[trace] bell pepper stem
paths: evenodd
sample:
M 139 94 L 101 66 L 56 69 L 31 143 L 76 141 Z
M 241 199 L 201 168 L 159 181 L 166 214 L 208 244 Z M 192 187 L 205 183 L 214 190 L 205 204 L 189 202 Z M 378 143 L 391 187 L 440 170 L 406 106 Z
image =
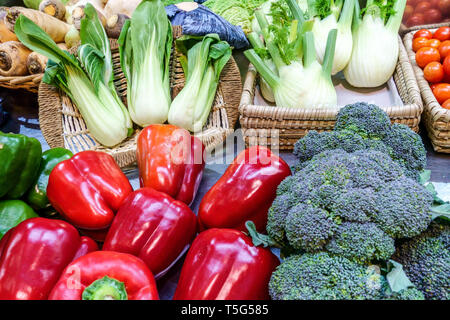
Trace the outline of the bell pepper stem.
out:
M 112 278 L 106 276 L 101 279 L 95 281 L 84 290 L 82 296 L 82 300 L 128 300 L 128 298 L 124 283 Z

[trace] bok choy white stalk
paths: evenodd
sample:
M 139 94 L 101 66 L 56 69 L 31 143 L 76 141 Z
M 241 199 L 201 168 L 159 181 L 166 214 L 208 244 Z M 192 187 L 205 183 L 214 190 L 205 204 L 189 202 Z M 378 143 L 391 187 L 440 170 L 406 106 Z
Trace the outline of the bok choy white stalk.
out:
M 210 34 L 203 37 L 193 36 L 184 36 L 176 40 L 177 51 L 181 53 L 180 61 L 182 65 L 185 76 L 185 86 L 175 98 L 172 103 L 169 112 L 168 119 L 169 123 L 183 128 L 195 133 L 201 131 L 208 118 L 213 103 L 215 98 L 221 72 L 229 60 L 232 54 L 232 50 L 227 42 L 221 41 L 217 34 Z
M 335 56 L 333 64 L 332 73 L 334 75 L 343 70 L 347 65 L 350 59 L 353 45 L 352 32 L 352 23 L 354 14 L 355 0 L 328 0 L 317 0 L 311 2 L 312 7 L 309 11 L 311 15 L 314 15 L 314 24 L 312 32 L 314 33 L 316 51 L 318 56 L 319 62 L 323 63 L 328 35 L 333 28 L 338 30 Z
M 380 86 L 387 82 L 394 72 L 398 59 L 399 51 L 398 34 L 407 0 L 368 0 L 366 7 L 362 12 L 362 19 L 360 18 L 358 2 L 356 6 L 357 17 L 354 22 L 353 39 L 353 49 L 350 61 L 344 72 L 345 78 L 352 86 L 357 87 L 371 88 Z
M 112 64 L 108 38 L 105 33 L 95 10 L 91 5 L 85 7 L 86 15 L 82 24 L 82 44 L 79 48 L 78 54 L 81 64 L 74 55 L 60 49 L 52 39 L 40 28 L 25 16 L 20 16 L 15 25 L 15 32 L 20 41 L 30 49 L 48 57 L 49 61 L 43 81 L 59 88 L 69 96 L 77 107 L 86 123 L 88 129 L 94 138 L 103 145 L 109 147 L 117 145 L 133 132 L 132 125 L 128 112 L 115 91 L 113 81 Z
M 169 76 L 169 68 L 172 43 L 172 27 L 167 17 L 163 3 L 159 0 L 143 0 L 138 6 L 134 12 L 131 19 L 126 22 L 123 28 L 119 39 L 121 64 L 122 69 L 127 79 L 128 90 L 127 95 L 129 112 L 133 121 L 143 127 L 153 124 L 164 123 L 168 118 L 169 109 L 171 102 Z

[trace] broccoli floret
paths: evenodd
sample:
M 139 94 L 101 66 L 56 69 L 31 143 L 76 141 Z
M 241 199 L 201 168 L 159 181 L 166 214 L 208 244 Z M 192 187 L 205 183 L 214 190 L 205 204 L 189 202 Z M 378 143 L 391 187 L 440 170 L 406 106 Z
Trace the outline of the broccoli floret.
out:
M 340 255 L 363 263 L 372 259 L 379 260 L 385 260 L 392 256 L 395 251 L 395 247 L 394 240 L 384 232 L 374 223 L 362 223 L 344 222 L 339 227 L 334 236 L 327 245 L 326 250 L 334 254 Z
M 362 263 L 387 259 L 394 253 L 394 240 L 398 238 L 417 236 L 426 229 L 431 220 L 432 195 L 422 186 L 405 176 L 401 167 L 386 154 L 372 150 L 359 151 L 348 153 L 342 150 L 332 150 L 321 153 L 305 163 L 305 167 L 286 180 L 278 190 L 278 195 L 269 212 L 267 228 L 268 235 L 281 244 L 287 244 L 298 250 L 309 252 L 325 251 L 342 255 L 349 259 Z
M 386 300 L 425 300 L 425 298 L 422 292 L 415 288 L 409 288 L 407 289 L 402 290 L 398 293 L 393 293 L 388 295 L 383 299 Z
M 415 238 L 407 240 L 398 246 L 397 250 L 392 258 L 401 263 L 408 277 L 421 292 L 425 295 L 426 299 L 433 300 L 450 300 L 450 224 L 443 222 L 441 225 L 434 221 L 425 232 Z
M 277 300 L 375 300 L 381 297 L 385 281 L 382 275 L 373 268 L 349 260 L 344 257 L 331 255 L 325 252 L 308 254 L 301 255 L 295 255 L 288 258 L 281 263 L 272 275 L 269 284 L 269 292 L 272 299 Z
M 298 141 L 294 147 L 294 153 L 300 161 L 294 166 L 293 171 L 294 173 L 301 170 L 305 167 L 305 162 L 310 160 L 315 156 L 325 151 L 330 150 L 341 149 L 350 153 L 362 150 L 376 150 L 387 154 L 395 161 L 399 164 L 401 168 L 408 177 L 417 180 L 421 171 L 425 169 L 426 165 L 426 150 L 420 136 L 404 125 L 397 124 L 391 125 L 389 118 L 386 113 L 374 105 L 369 105 L 365 103 L 358 103 L 353 105 L 349 105 L 341 109 L 338 115 L 334 131 L 319 133 L 315 131 L 311 131 L 303 138 Z
M 370 139 L 381 140 L 385 137 L 390 134 L 391 124 L 389 117 L 385 112 L 375 105 L 364 103 L 358 103 L 351 105 L 349 105 L 341 109 L 337 116 L 337 120 L 335 126 L 335 131 L 345 130 L 349 130 L 356 133 L 366 139 Z

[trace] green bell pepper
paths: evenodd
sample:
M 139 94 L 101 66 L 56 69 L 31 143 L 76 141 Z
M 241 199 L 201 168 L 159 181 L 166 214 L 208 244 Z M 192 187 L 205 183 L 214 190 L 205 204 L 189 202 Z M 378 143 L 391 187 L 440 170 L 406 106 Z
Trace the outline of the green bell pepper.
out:
M 28 137 L 20 134 L 6 134 L 0 131 L 0 198 L 17 199 L 21 198 L 27 191 L 35 179 L 37 175 L 41 160 L 42 152 L 42 148 L 40 143 L 37 139 Z
M 32 185 L 27 194 L 26 199 L 27 203 L 36 210 L 41 210 L 50 207 L 50 204 L 47 195 L 46 191 L 49 179 L 50 174 L 56 165 L 65 160 L 69 159 L 73 156 L 72 152 L 66 149 L 62 148 L 56 148 L 45 151 L 42 155 L 41 164 L 39 170 L 38 177 Z
M 34 210 L 24 202 L 20 200 L 4 200 L 0 202 L 0 239 L 12 228 L 13 228 L 23 221 L 31 218 L 38 217 Z

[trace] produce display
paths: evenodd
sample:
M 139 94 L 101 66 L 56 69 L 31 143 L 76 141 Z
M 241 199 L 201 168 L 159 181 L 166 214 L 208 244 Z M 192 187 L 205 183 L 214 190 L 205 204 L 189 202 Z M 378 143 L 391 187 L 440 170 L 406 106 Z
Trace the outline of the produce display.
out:
M 42 81 L 58 90 L 63 107 L 70 99 L 84 121 L 83 137 L 100 143 L 87 150 L 81 139 L 75 150 L 55 147 L 49 139 L 47 145 L 19 125 L 15 133 L 0 131 L 0 300 L 448 300 L 450 296 L 450 205 L 431 178 L 430 152 L 420 135 L 404 124 L 391 109 L 408 108 L 405 96 L 412 92 L 396 92 L 404 106 L 377 106 L 372 92 L 395 89 L 394 70 L 404 62 L 398 33 L 402 21 L 411 24 L 422 1 L 415 6 L 408 0 L 369 0 L 361 6 L 358 0 L 209 0 L 205 1 L 27 0 L 0 8 L 0 75 L 6 77 L 44 72 Z M 292 133 L 292 156 L 275 149 L 284 147 L 274 132 L 262 133 L 272 141 L 244 144 L 224 142 L 222 151 L 208 149 L 203 132 L 214 129 L 207 120 L 228 93 L 220 86 L 234 53 L 248 66 L 250 62 L 259 76 L 259 91 L 272 105 L 259 107 L 288 113 L 288 122 L 275 118 L 283 124 L 283 134 L 290 134 L 293 127 L 304 131 L 299 140 L 296 132 Z M 417 61 L 442 108 L 450 108 L 450 26 L 431 30 L 421 29 L 414 34 L 413 46 Z M 328 116 L 333 125 L 323 130 L 303 130 L 297 112 Z M 367 100 L 340 106 L 336 82 Z M 117 149 L 125 145 L 135 162 L 129 167 L 121 166 Z M 0 102 L 0 126 L 19 117 Z M 174 25 L 182 25 L 182 35 L 178 36 Z M 221 171 L 216 170 L 214 160 L 220 160 Z M 171 296 L 167 295 L 165 281 L 169 281 Z M 442 0 L 433 2 L 435 7 L 443 6 Z M 40 90 L 39 101 L 47 99 Z M 181 68 L 174 72 L 174 60 Z M 327 114 L 336 109 L 337 116 Z
M 423 69 L 423 76 L 430 84 L 431 89 L 436 99 L 443 109 L 450 109 L 450 56 L 450 27 L 439 27 L 436 31 L 432 32 L 426 29 L 421 29 L 414 34 L 413 46 L 413 50 L 416 54 L 415 59 L 418 66 Z

